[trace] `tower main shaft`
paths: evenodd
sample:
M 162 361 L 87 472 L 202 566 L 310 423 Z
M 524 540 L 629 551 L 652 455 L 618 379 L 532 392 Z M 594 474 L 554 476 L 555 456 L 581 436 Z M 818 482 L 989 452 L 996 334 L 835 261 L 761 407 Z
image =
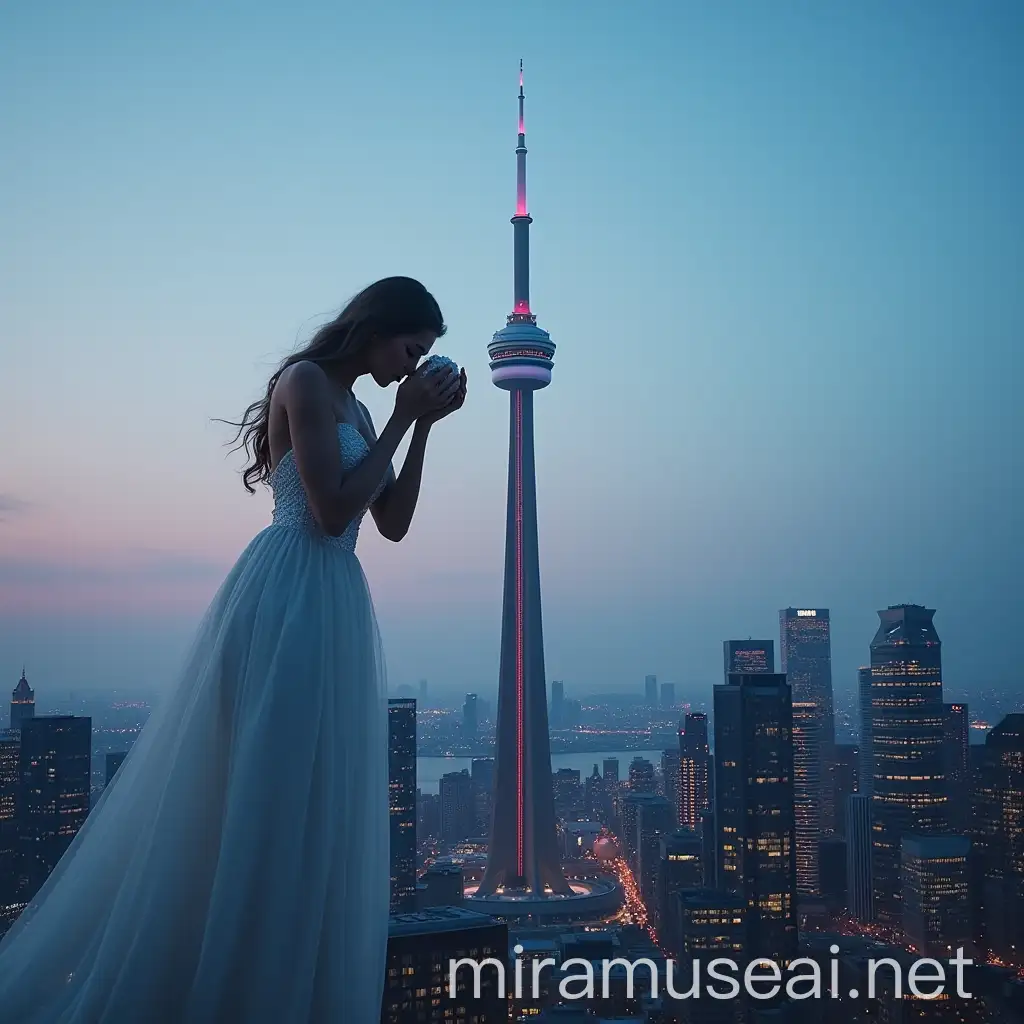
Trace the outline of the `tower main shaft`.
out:
M 515 249 L 513 310 L 505 328 L 495 334 L 489 346 L 493 384 L 510 392 L 510 438 L 503 611 L 499 684 L 494 809 L 486 871 L 477 893 L 483 896 L 502 890 L 526 891 L 535 896 L 571 893 L 562 872 L 556 839 L 542 627 L 534 454 L 533 392 L 550 383 L 555 347 L 546 331 L 538 328 L 529 303 L 529 216 L 526 205 L 526 156 L 522 67 L 520 73 L 516 212 L 512 219 Z

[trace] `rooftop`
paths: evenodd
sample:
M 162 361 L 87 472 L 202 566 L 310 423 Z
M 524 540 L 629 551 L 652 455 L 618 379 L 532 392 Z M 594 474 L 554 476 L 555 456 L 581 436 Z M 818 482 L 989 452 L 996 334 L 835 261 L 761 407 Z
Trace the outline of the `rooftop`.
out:
M 451 906 L 431 908 L 412 913 L 393 915 L 389 920 L 389 936 L 410 935 L 443 931 L 453 931 L 492 926 L 499 924 L 493 917 L 460 907 Z

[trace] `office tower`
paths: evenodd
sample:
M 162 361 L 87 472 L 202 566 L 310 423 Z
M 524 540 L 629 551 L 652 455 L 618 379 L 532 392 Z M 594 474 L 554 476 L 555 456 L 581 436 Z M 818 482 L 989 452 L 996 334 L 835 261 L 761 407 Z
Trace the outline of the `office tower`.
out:
M 702 867 L 706 886 L 713 889 L 717 884 L 717 835 L 713 811 L 709 809 L 701 815 L 700 824 L 700 831 L 702 846 Z
M 674 683 L 663 683 L 661 686 L 661 706 L 665 709 L 672 709 L 676 704 L 675 687 Z
M 872 736 L 873 708 L 872 703 L 872 671 L 869 665 L 858 670 L 859 743 L 858 780 L 857 792 L 871 797 L 873 789 L 874 765 L 874 750 Z
M 846 838 L 846 803 L 849 796 L 859 791 L 858 780 L 860 755 L 858 746 L 854 744 L 835 744 L 833 748 L 833 757 L 831 766 L 832 788 L 835 798 L 835 834 L 841 838 Z
M 441 808 L 440 837 L 444 842 L 453 843 L 463 841 L 473 835 L 476 822 L 471 777 L 468 770 L 464 769 L 460 771 L 442 775 L 439 786 Z
M 20 731 L 11 729 L 0 731 L 0 937 L 12 922 L 18 911 L 20 883 L 20 855 L 18 841 L 17 820 L 20 750 Z
M 970 840 L 967 836 L 945 835 L 916 836 L 906 835 L 902 838 L 901 861 L 903 932 L 918 952 L 925 956 L 951 956 L 960 948 L 968 948 L 971 940 L 970 916 L 968 896 L 968 859 Z
M 642 898 L 647 906 L 652 907 L 656 896 L 657 875 L 662 838 L 674 832 L 677 827 L 674 807 L 665 798 L 656 794 L 639 803 L 637 809 L 637 871 L 636 880 L 639 885 Z
M 605 783 L 613 786 L 617 786 L 619 779 L 619 760 L 616 758 L 606 758 L 603 762 L 602 772 Z
M 723 643 L 725 680 L 727 684 L 732 673 L 774 673 L 774 645 L 772 641 L 754 641 L 748 640 L 730 640 Z
M 592 773 L 586 780 L 584 787 L 584 818 L 593 821 L 607 821 L 607 797 L 605 782 L 600 773 L 596 763 Z
M 479 717 L 478 698 L 476 694 L 472 693 L 467 693 L 463 705 L 463 733 L 468 738 L 475 738 L 478 732 L 479 724 Z
M 678 829 L 662 837 L 660 843 L 660 853 L 657 877 L 657 898 L 653 907 L 656 928 L 662 947 L 675 955 L 679 954 L 681 947 L 680 893 L 689 890 L 697 890 L 704 886 L 701 839 L 696 833 L 686 829 Z
M 975 834 L 983 892 L 983 911 L 982 930 L 985 949 L 1005 962 L 1017 962 L 1024 945 L 1024 714 L 1014 713 L 1006 716 L 987 734 L 978 769 L 976 829 Z
M 741 965 L 746 960 L 747 922 L 748 907 L 744 898 L 740 895 L 715 889 L 703 889 L 696 892 L 682 891 L 679 901 L 681 951 L 677 961 L 679 981 L 675 983 L 676 991 L 687 991 L 692 979 L 691 971 L 697 970 L 702 985 L 708 981 L 708 964 L 715 959 L 726 959 Z M 703 997 L 689 1002 L 684 1019 L 690 1024 L 740 1024 L 747 1019 L 744 998 L 718 999 Z
M 121 766 L 126 756 L 126 752 L 115 752 L 105 754 L 105 787 L 110 785 Z
M 418 686 L 418 698 L 420 706 L 425 706 L 428 698 L 428 680 L 424 679 L 420 679 Z
M 820 838 L 818 855 L 819 871 L 819 895 L 830 912 L 837 913 L 847 907 L 847 852 L 845 839 L 833 836 Z
M 654 765 L 649 761 L 639 756 L 635 756 L 629 765 L 629 786 L 632 791 L 637 792 L 656 793 L 657 786 Z
M 17 730 L 21 728 L 23 722 L 35 716 L 35 692 L 29 685 L 23 668 L 21 677 L 13 691 L 10 706 L 10 729 Z
M 495 762 L 493 758 L 476 758 L 471 761 L 471 784 L 473 792 L 474 811 L 476 824 L 475 833 L 480 836 L 490 836 L 493 819 L 493 798 Z
M 664 751 L 662 755 L 661 768 L 663 794 L 673 807 L 676 819 L 676 824 L 680 824 L 681 816 L 680 794 L 681 772 L 681 762 L 680 753 L 677 749 Z
M 951 830 L 963 834 L 971 828 L 971 791 L 968 706 L 963 703 L 947 703 L 943 705 L 944 725 L 943 751 L 949 813 L 948 823 Z
M 904 835 L 926 835 L 944 832 L 947 821 L 946 786 L 944 776 L 941 645 L 933 624 L 934 611 L 917 605 L 898 605 L 879 612 L 880 624 L 871 646 L 872 736 L 874 785 L 872 811 L 873 836 L 872 867 L 875 918 L 883 927 L 901 928 L 901 842 Z
M 514 228 L 514 305 L 505 327 L 495 334 L 488 348 L 493 385 L 510 392 L 510 436 L 505 561 L 498 706 L 495 804 L 498 808 L 479 896 L 493 895 L 500 885 L 544 897 L 548 886 L 554 894 L 568 895 L 571 891 L 561 869 L 556 836 L 547 712 L 538 546 L 533 407 L 534 392 L 550 384 L 555 347 L 548 333 L 538 328 L 529 302 L 529 216 L 526 199 L 526 153 L 522 67 L 520 71 L 516 209 L 512 221 Z
M 870 923 L 873 919 L 872 850 L 872 800 L 869 794 L 858 793 L 848 797 L 846 806 L 847 880 L 848 907 L 852 915 L 862 923 Z
M 835 740 L 833 688 L 832 682 L 829 610 L 824 608 L 788 608 L 779 611 L 781 672 L 785 673 L 792 692 L 794 705 L 811 703 L 817 711 L 819 722 L 817 731 L 819 751 L 816 765 L 812 764 L 805 770 L 799 763 L 795 766 L 798 800 L 801 791 L 814 793 L 814 824 L 827 834 L 835 830 L 835 797 L 831 787 L 831 765 Z M 812 776 L 815 771 L 819 777 L 816 782 Z
M 823 831 L 822 820 L 823 788 L 821 774 L 821 721 L 820 710 L 812 700 L 792 700 L 792 731 L 794 780 L 793 785 L 796 828 L 797 891 L 802 895 L 817 895 L 819 890 L 818 844 Z
M 20 780 L 19 804 L 17 816 L 23 869 L 27 884 L 26 900 L 31 899 L 39 890 L 83 825 L 89 812 L 91 781 L 91 717 L 55 716 L 22 719 L 19 766 Z
M 511 974 L 507 986 L 499 986 L 499 976 L 503 978 L 508 958 L 508 926 L 488 916 L 459 907 L 439 907 L 419 913 L 393 917 L 390 921 L 381 1024 L 405 1024 L 410 1021 L 473 1021 L 477 1024 L 506 1024 L 509 1019 L 508 991 L 512 989 Z M 454 1000 L 449 999 L 449 962 L 468 958 L 478 964 L 493 959 L 502 964 L 502 972 L 489 965 L 481 967 L 479 999 L 475 994 L 473 968 L 462 967 Z
M 717 884 L 744 897 L 747 904 L 747 953 L 786 963 L 797 955 L 795 826 L 791 692 L 784 675 L 771 673 L 732 673 L 728 683 L 714 686 L 714 719 L 716 762 L 716 795 L 715 816 L 718 839 Z
M 421 790 L 417 790 L 417 837 L 426 837 L 439 838 L 441 833 L 441 802 L 439 794 L 425 793 Z
M 653 708 L 658 707 L 658 689 L 657 676 L 648 674 L 645 678 L 645 702 L 648 707 Z
M 565 707 L 564 686 L 562 681 L 552 681 L 551 693 L 550 725 L 552 729 L 562 729 L 566 727 L 565 718 Z
M 415 699 L 398 699 L 388 700 L 388 736 L 390 837 L 390 910 L 392 914 L 413 912 L 416 908 L 417 838 L 416 824 L 417 762 L 416 718 L 417 704 Z
M 555 772 L 553 776 L 553 785 L 555 808 L 556 815 L 563 820 L 575 820 L 579 819 L 582 803 L 581 771 L 577 769 L 562 768 Z
M 710 758 L 708 738 L 707 715 L 699 712 L 685 715 L 680 739 L 680 825 L 696 832 L 700 825 L 701 816 L 709 807 L 709 768 Z

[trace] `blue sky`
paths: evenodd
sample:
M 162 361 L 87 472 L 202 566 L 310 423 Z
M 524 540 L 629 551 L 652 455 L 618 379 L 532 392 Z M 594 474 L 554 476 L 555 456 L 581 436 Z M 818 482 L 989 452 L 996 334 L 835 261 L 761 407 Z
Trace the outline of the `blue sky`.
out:
M 414 274 L 436 292 L 451 328 L 442 349 L 468 367 L 471 396 L 464 411 L 435 431 L 418 521 L 406 543 L 394 548 L 365 528 L 361 548 L 388 648 L 392 680 L 489 691 L 497 675 L 508 399 L 488 383 L 485 345 L 510 308 L 517 67 L 525 59 L 534 310 L 558 346 L 554 383 L 537 401 L 539 497 L 548 671 L 572 693 L 639 687 L 648 671 L 689 688 L 717 682 L 723 638 L 777 635 L 777 608 L 808 603 L 832 608 L 836 688 L 852 687 L 882 606 L 911 599 L 935 607 L 951 690 L 1017 681 L 1016 657 L 996 639 L 1018 629 L 1024 545 L 1020 541 L 1024 228 L 1021 52 L 1024 12 L 1018 3 L 572 3 L 553 4 L 83 4 L 7 5 L 0 17 L 0 376 L 5 392 L 0 421 L 0 676 L 15 680 L 24 660 L 37 687 L 168 681 L 193 626 L 230 563 L 269 516 L 270 498 L 246 496 L 213 417 L 237 415 L 260 390 L 276 361 L 366 282 L 389 273 Z M 382 422 L 394 395 L 368 387 L 361 395 Z

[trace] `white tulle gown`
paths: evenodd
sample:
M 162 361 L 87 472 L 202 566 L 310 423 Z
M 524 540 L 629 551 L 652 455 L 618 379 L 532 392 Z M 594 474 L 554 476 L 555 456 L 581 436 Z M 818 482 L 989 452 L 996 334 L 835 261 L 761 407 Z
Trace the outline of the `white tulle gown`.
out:
M 31 906 L 0 944 L 0 1022 L 6 1024 L 364 1024 L 379 1020 L 386 951 L 389 892 L 386 693 L 381 646 L 368 588 L 354 551 L 359 522 L 334 539 L 316 529 L 291 454 L 282 459 L 271 480 L 275 498 L 273 523 L 252 541 L 228 576 L 206 614 L 175 691 L 162 702 L 79 835 Z M 346 471 L 368 454 L 357 429 L 342 423 L 338 437 Z

